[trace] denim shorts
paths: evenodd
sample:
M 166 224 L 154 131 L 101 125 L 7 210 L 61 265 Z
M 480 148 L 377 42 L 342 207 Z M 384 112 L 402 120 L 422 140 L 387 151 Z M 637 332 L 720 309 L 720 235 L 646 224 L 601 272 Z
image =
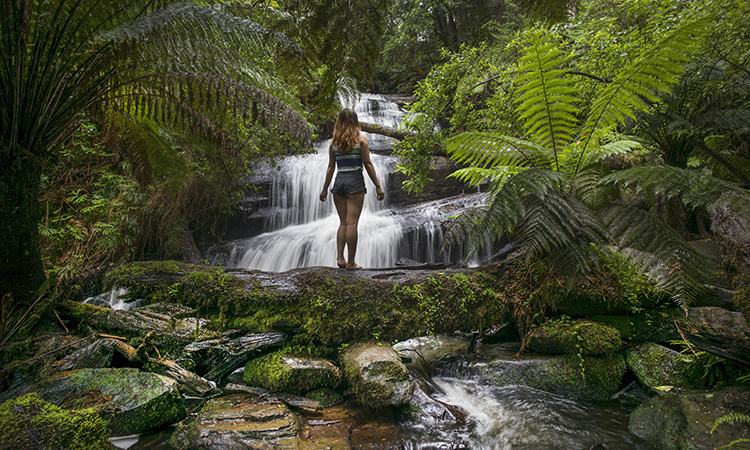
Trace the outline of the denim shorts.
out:
M 366 192 L 365 183 L 363 173 L 360 169 L 355 171 L 341 172 L 337 173 L 335 181 L 331 190 L 332 194 L 344 197 L 361 192 Z

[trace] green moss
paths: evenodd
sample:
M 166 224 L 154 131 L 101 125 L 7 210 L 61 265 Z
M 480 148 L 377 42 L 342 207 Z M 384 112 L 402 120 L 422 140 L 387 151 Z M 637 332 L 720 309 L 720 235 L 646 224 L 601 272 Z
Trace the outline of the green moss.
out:
M 533 350 L 545 353 L 567 353 L 581 356 L 586 355 L 600 355 L 613 353 L 621 348 L 620 332 L 615 328 L 602 324 L 586 320 L 577 320 L 573 321 L 565 316 L 548 321 L 536 330 L 532 331 L 531 346 Z
M 320 388 L 307 393 L 305 396 L 315 401 L 319 402 L 322 407 L 326 408 L 340 404 L 344 402 L 343 396 L 334 390 L 326 388 Z
M 37 394 L 31 393 L 7 401 L 0 405 L 0 440 L 3 448 L 44 448 L 77 450 L 78 449 L 112 449 L 107 424 L 92 408 L 73 411 L 64 410 L 55 405 L 46 402 Z
M 265 388 L 274 392 L 283 392 L 295 394 L 303 394 L 322 387 L 331 388 L 337 387 L 341 381 L 341 376 L 337 367 L 324 360 L 316 360 L 305 358 L 290 357 L 277 352 L 253 359 L 246 364 L 243 373 L 243 381 L 248 384 Z M 291 367 L 290 363 L 296 366 Z
M 620 332 L 622 339 L 629 343 L 636 344 L 648 342 L 666 342 L 679 339 L 681 338 L 674 324 L 674 318 L 684 318 L 684 311 L 678 308 L 673 309 L 655 310 L 633 315 L 598 315 L 590 317 L 593 321 L 603 323 L 616 329 Z

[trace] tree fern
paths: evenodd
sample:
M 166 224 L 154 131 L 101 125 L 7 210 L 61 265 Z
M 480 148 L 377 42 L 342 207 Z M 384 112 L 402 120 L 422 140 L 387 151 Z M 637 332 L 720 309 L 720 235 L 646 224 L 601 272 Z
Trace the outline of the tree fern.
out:
M 602 211 L 602 220 L 608 227 L 617 246 L 642 266 L 644 271 L 651 274 L 655 279 L 659 280 L 664 289 L 671 292 L 675 300 L 685 305 L 692 301 L 696 294 L 703 291 L 703 287 L 714 270 L 708 259 L 696 251 L 681 237 L 655 216 L 641 209 L 624 205 L 615 205 Z
M 609 133 L 615 126 L 623 124 L 627 118 L 634 119 L 637 112 L 647 110 L 650 102 L 658 101 L 660 92 L 666 92 L 678 81 L 692 55 L 697 52 L 709 30 L 710 20 L 706 18 L 697 18 L 687 17 L 684 23 L 676 27 L 655 45 L 647 49 L 642 55 L 620 71 L 612 82 L 598 95 L 584 124 L 581 134 L 584 141 L 580 158 L 582 163 L 587 150 L 598 148 L 604 133 Z
M 571 143 L 575 139 L 578 122 L 576 115 L 579 111 L 576 105 L 580 100 L 572 94 L 576 93 L 575 82 L 571 77 L 564 76 L 569 57 L 554 45 L 550 39 L 544 39 L 544 32 L 536 29 L 526 38 L 528 46 L 518 62 L 519 75 L 517 82 L 523 86 L 522 93 L 516 101 L 518 103 L 517 112 L 528 139 L 546 148 L 553 153 L 555 165 L 552 169 L 559 170 L 557 155 L 560 150 Z

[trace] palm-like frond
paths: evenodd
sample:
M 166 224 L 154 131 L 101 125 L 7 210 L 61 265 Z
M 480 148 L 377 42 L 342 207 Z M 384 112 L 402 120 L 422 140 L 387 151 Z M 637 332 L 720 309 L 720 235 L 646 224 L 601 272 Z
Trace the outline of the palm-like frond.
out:
M 447 140 L 447 151 L 453 160 L 460 164 L 469 162 L 473 167 L 488 168 L 499 166 L 524 167 L 536 167 L 547 168 L 552 161 L 547 148 L 529 141 L 495 133 L 467 132 L 455 136 Z
M 602 208 L 610 205 L 613 200 L 619 198 L 619 190 L 614 186 L 603 183 L 601 183 L 601 179 L 612 172 L 605 164 L 597 163 L 584 168 L 570 180 L 572 190 L 572 194 L 591 210 L 596 211 Z
M 669 197 L 679 197 L 683 204 L 693 207 L 709 207 L 713 204 L 725 193 L 730 191 L 745 192 L 737 184 L 719 179 L 703 172 L 670 166 L 653 166 L 645 165 L 616 172 L 606 176 L 601 181 L 602 183 L 616 184 L 623 187 L 632 187 L 637 192 L 645 193 L 651 199 L 656 194 L 664 193 Z
M 636 113 L 647 110 L 650 102 L 658 102 L 660 92 L 668 91 L 679 79 L 692 55 L 699 50 L 703 42 L 703 37 L 707 35 L 710 22 L 707 18 L 687 18 L 683 24 L 676 27 L 655 45 L 649 48 L 638 58 L 621 70 L 612 82 L 599 94 L 583 127 L 581 135 L 584 139 L 581 160 L 587 150 L 597 148 L 605 133 L 609 133 L 615 126 L 623 124 L 627 118 L 635 118 Z
M 572 142 L 576 135 L 578 123 L 576 116 L 579 111 L 576 105 L 580 100 L 572 94 L 576 92 L 575 81 L 570 77 L 564 76 L 569 56 L 552 44 L 551 40 L 542 39 L 542 31 L 536 31 L 527 39 L 528 47 L 518 63 L 520 75 L 518 79 L 522 93 L 517 100 L 517 112 L 526 134 L 530 140 L 549 149 L 557 158 L 557 153 Z
M 648 212 L 631 206 L 615 205 L 603 211 L 602 219 L 609 228 L 617 246 L 642 266 L 644 270 L 658 280 L 664 289 L 672 293 L 674 299 L 684 304 L 690 303 L 701 290 L 712 270 L 708 259 L 696 251 L 681 237 L 660 220 Z

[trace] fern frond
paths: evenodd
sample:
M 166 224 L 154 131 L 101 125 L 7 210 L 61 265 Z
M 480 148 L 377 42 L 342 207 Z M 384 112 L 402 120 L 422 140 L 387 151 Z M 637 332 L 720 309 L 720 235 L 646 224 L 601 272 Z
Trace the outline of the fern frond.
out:
M 725 423 L 735 423 L 739 422 L 750 423 L 750 415 L 743 414 L 739 413 L 730 413 L 720 417 L 716 419 L 710 433 L 713 433 L 720 424 Z
M 141 78 L 129 85 L 123 87 L 120 94 L 125 101 L 125 109 L 182 130 L 210 140 L 216 144 L 231 149 L 236 143 L 231 143 L 231 138 L 222 125 L 222 120 L 239 124 L 259 124 L 270 129 L 284 130 L 303 147 L 309 148 L 311 144 L 311 135 L 305 119 L 291 107 L 268 93 L 236 80 L 218 75 L 198 73 L 164 73 Z
M 645 192 L 651 197 L 656 194 L 663 193 L 670 197 L 679 197 L 684 204 L 693 207 L 709 207 L 713 204 L 727 191 L 743 193 L 743 189 L 736 184 L 716 178 L 703 172 L 670 166 L 649 166 L 645 165 L 616 172 L 605 177 L 600 181 L 605 184 L 609 183 L 618 185 L 622 187 L 633 187 L 638 192 Z
M 585 168 L 573 177 L 570 181 L 573 195 L 589 208 L 595 211 L 610 205 L 613 200 L 619 198 L 619 190 L 614 186 L 605 184 L 600 182 L 603 177 L 611 173 L 611 170 L 603 164 L 599 163 Z
M 608 239 L 608 231 L 593 212 L 573 197 L 563 195 L 555 190 L 550 190 L 544 197 L 530 196 L 525 197 L 526 213 L 523 220 L 519 225 L 519 243 L 524 254 L 536 256 L 552 255 L 567 248 L 585 246 L 581 242 L 600 244 Z M 575 250 L 574 255 L 584 255 L 583 249 Z
M 656 278 L 664 289 L 672 293 L 674 299 L 684 305 L 688 305 L 703 288 L 713 270 L 709 260 L 695 250 L 680 236 L 660 220 L 646 211 L 630 206 L 616 205 L 602 210 L 602 220 L 609 229 L 612 236 L 618 247 L 639 263 L 644 271 Z
M 520 75 L 517 81 L 521 86 L 522 93 L 516 101 L 518 105 L 516 111 L 527 136 L 534 142 L 551 150 L 556 160 L 557 152 L 575 140 L 578 123 L 576 116 L 579 112 L 577 104 L 581 101 L 573 94 L 577 92 L 574 79 L 566 76 L 565 66 L 570 57 L 554 45 L 546 32 L 537 30 L 529 33 L 525 41 L 527 47 L 518 62 Z
M 657 43 L 619 72 L 616 78 L 599 94 L 583 127 L 582 134 L 585 140 L 583 144 L 584 151 L 598 147 L 603 135 L 614 127 L 623 124 L 627 118 L 635 118 L 636 113 L 646 111 L 650 102 L 658 101 L 658 92 L 668 90 L 679 80 L 679 76 L 684 72 L 686 63 L 690 61 L 693 54 L 699 50 L 707 33 L 711 22 L 706 18 L 687 18 L 683 24 L 676 27 Z
M 525 140 L 495 133 L 475 132 L 465 132 L 450 138 L 446 141 L 446 151 L 454 161 L 460 164 L 470 164 L 474 167 L 487 168 L 498 166 L 533 167 L 547 167 L 551 162 L 548 149 Z

